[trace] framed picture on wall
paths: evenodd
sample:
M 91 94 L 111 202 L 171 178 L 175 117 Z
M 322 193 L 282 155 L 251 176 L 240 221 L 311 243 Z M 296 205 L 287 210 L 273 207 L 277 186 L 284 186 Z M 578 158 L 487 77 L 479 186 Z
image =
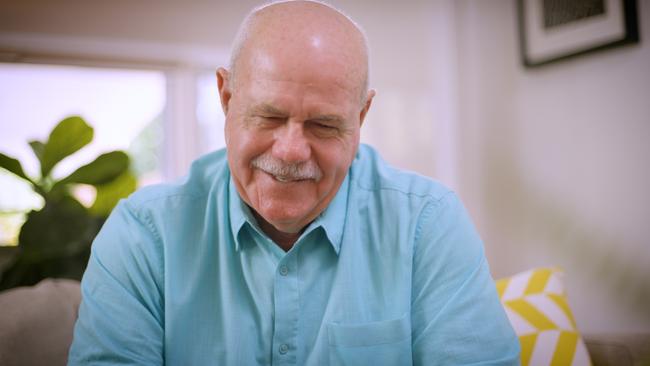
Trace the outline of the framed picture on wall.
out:
M 543 65 L 551 62 L 586 53 L 629 43 L 635 43 L 639 40 L 637 21 L 636 0 L 518 0 L 518 11 L 520 31 L 521 56 L 524 64 L 529 67 Z

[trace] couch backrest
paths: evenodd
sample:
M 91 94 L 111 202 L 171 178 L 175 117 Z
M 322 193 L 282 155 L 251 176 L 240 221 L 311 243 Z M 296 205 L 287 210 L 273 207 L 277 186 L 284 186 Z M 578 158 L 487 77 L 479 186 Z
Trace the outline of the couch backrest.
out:
M 66 365 L 68 352 L 72 339 L 74 324 L 77 318 L 78 307 L 80 302 L 80 289 L 78 281 L 62 279 L 47 279 L 32 287 L 20 287 L 0 293 L 0 365 L 8 366 L 19 365 L 23 366 L 38 365 Z

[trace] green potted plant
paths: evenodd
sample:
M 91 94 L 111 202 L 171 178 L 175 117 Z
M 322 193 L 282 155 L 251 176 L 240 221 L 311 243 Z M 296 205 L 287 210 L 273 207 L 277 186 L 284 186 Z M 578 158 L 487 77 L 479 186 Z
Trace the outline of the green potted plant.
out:
M 81 149 L 92 141 L 94 130 L 81 117 L 73 116 L 64 119 L 53 128 L 46 142 L 30 141 L 29 143 L 40 164 L 40 177 L 36 178 L 29 177 L 18 160 L 0 152 L 0 167 L 29 182 L 35 192 L 44 198 L 44 206 L 40 209 L 29 212 L 25 221 L 20 230 L 17 249 L 11 263 L 0 276 L 0 290 L 21 286 L 32 285 L 45 278 L 51 277 L 80 279 L 88 261 L 91 243 L 110 212 L 120 199 L 134 191 L 136 187 L 136 179 L 129 169 L 130 159 L 124 151 L 113 151 L 100 155 L 93 161 L 80 167 L 69 175 L 61 179 L 54 179 L 51 174 L 54 167 L 62 160 Z M 88 207 L 81 204 L 72 193 L 75 186 L 80 184 L 94 186 L 97 192 L 94 202 Z

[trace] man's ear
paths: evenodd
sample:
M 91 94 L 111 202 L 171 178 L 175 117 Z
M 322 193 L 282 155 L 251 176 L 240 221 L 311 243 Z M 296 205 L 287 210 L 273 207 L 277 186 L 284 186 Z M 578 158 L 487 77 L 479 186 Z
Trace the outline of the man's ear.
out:
M 229 71 L 224 68 L 218 68 L 216 73 L 218 85 L 218 89 L 221 103 L 224 115 L 227 115 L 228 111 L 229 102 L 232 96 L 230 75 Z
M 360 125 L 363 125 L 364 120 L 367 113 L 370 108 L 373 99 L 377 92 L 373 89 L 369 89 L 367 93 L 366 100 L 366 101 L 360 113 Z

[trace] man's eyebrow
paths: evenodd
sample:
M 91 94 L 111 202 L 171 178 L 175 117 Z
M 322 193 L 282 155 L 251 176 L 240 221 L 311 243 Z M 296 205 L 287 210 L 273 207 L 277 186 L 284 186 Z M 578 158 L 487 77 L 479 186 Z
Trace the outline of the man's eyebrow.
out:
M 264 103 L 253 106 L 249 111 L 253 114 L 262 114 L 276 116 L 283 116 L 287 113 L 271 105 Z
M 340 123 L 344 121 L 344 120 L 345 119 L 340 116 L 332 114 L 327 114 L 323 115 L 317 115 L 309 118 L 309 120 L 313 121 L 326 122 L 335 122 Z
M 249 111 L 250 114 L 259 114 L 271 116 L 285 116 L 288 114 L 286 112 L 267 103 L 262 103 L 257 105 L 252 106 Z M 323 114 L 321 115 L 315 115 L 307 119 L 313 121 L 323 122 L 340 123 L 346 119 L 338 115 L 334 114 Z

